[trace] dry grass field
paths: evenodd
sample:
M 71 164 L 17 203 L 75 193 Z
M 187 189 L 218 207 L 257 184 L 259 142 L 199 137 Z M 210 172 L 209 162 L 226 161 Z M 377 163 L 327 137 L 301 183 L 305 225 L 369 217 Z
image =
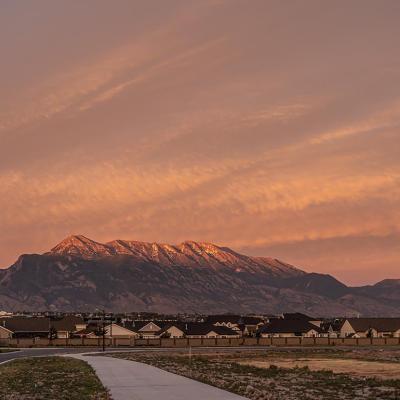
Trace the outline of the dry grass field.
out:
M 270 368 L 272 364 L 281 368 L 308 368 L 312 371 L 320 371 L 322 370 L 362 377 L 368 377 L 384 379 L 400 379 L 400 364 L 385 362 L 378 362 L 349 359 L 315 358 L 299 358 L 291 360 L 287 359 L 281 360 L 283 359 L 269 359 L 268 361 L 260 360 L 244 360 L 239 362 L 240 364 L 253 366 L 263 368 Z
M 62 357 L 43 357 L 17 360 L 1 365 L 0 366 L 0 400 L 106 400 L 110 399 L 107 391 L 102 385 L 92 369 L 88 364 L 82 361 L 70 358 Z
M 348 400 L 394 400 L 400 398 L 399 350 L 363 350 L 355 352 L 348 350 L 289 349 L 254 351 L 221 352 L 217 351 L 210 353 L 197 349 L 190 354 L 174 353 L 118 353 L 111 356 L 147 363 L 177 374 L 201 381 L 241 395 L 253 400 L 309 400 L 313 399 Z

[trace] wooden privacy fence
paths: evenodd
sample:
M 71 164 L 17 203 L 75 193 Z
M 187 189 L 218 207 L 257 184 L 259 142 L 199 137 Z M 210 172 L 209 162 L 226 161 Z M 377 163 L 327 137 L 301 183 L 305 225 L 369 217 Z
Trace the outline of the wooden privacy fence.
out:
M 283 338 L 276 337 L 272 338 L 174 338 L 152 339 L 118 338 L 105 338 L 105 347 L 149 347 L 172 348 L 199 347 L 219 347 L 274 346 L 280 347 L 287 346 L 400 346 L 400 338 L 327 338 L 291 337 Z M 0 339 L 0 347 L 14 347 L 18 348 L 41 347 L 50 347 L 54 346 L 63 347 L 102 347 L 103 340 L 102 337 L 94 338 L 50 339 L 40 338 Z

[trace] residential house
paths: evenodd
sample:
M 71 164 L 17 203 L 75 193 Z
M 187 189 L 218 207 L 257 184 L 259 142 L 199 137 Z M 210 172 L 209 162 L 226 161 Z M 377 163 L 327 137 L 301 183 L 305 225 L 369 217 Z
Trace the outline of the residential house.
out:
M 126 328 L 116 323 L 112 323 L 104 326 L 104 333 L 106 338 L 122 339 L 129 338 L 134 337 L 132 338 L 139 337 L 137 333 Z M 94 338 L 102 336 L 102 324 L 91 324 L 84 329 L 80 331 L 76 332 L 75 336 L 81 337 Z
M 344 320 L 340 328 L 340 337 L 353 337 L 357 338 L 374 337 L 400 337 L 400 318 L 349 318 Z
M 205 319 L 205 323 L 211 324 L 217 326 L 225 326 L 231 329 L 239 330 L 239 325 L 241 317 L 240 315 L 227 314 L 225 315 L 210 315 Z
M 68 338 L 74 335 L 75 332 L 85 329 L 87 325 L 82 317 L 73 315 L 67 315 L 60 318 L 51 318 L 49 323 L 51 328 L 56 331 L 57 338 Z
M 164 326 L 164 328 L 157 335 L 161 338 L 182 338 L 186 336 L 185 324 L 177 323 L 171 323 Z
M 0 311 L 0 318 L 12 317 L 13 315 L 13 313 L 5 311 Z
M 307 321 L 300 319 L 296 320 L 296 319 L 291 320 L 281 319 L 274 319 L 265 325 L 261 327 L 258 331 L 258 335 L 262 337 L 316 337 L 320 335 L 321 329 L 317 326 Z
M 266 321 L 264 318 L 252 316 L 242 316 L 239 321 L 239 327 L 241 331 L 243 336 L 255 336 L 258 330 L 261 326 L 265 325 Z
M 47 338 L 49 334 L 50 327 L 49 323 L 49 319 L 44 317 L 19 317 L 9 317 L 0 319 L 0 338 L 30 338 L 43 337 Z
M 105 335 L 106 337 L 119 338 L 158 338 L 163 328 L 169 324 L 164 321 L 135 321 L 123 320 L 118 323 L 108 323 L 104 325 Z M 82 337 L 97 337 L 101 334 L 103 326 L 102 321 L 89 324 L 86 328 L 75 333 L 75 336 Z
M 320 336 L 323 337 L 327 337 L 336 338 L 340 337 L 340 330 L 343 324 L 344 320 L 340 318 L 336 318 L 334 319 L 329 319 L 322 321 L 321 322 L 320 327 L 321 331 Z
M 130 330 L 131 331 L 136 332 L 139 338 L 158 338 L 161 331 L 164 327 L 170 323 L 170 321 L 156 321 L 158 320 L 150 321 L 144 321 L 138 320 L 140 321 L 123 321 L 120 325 Z
M 9 328 L 6 327 L 6 321 L 2 319 L 1 321 L 0 319 L 0 340 L 3 339 L 8 339 L 12 338 L 13 330 L 12 332 L 11 327 Z
M 177 323 L 171 323 L 165 326 L 159 333 L 159 337 L 178 338 L 184 338 L 182 337 L 191 338 L 238 338 L 241 336 L 240 332 L 234 330 L 225 326 L 219 326 L 208 323 L 202 322 L 179 322 Z
M 224 326 L 229 328 L 233 330 L 242 335 L 249 336 L 255 335 L 256 332 L 260 326 L 264 325 L 265 319 L 260 317 L 250 316 L 231 315 L 211 315 L 206 318 L 205 322 L 211 324 L 215 326 Z

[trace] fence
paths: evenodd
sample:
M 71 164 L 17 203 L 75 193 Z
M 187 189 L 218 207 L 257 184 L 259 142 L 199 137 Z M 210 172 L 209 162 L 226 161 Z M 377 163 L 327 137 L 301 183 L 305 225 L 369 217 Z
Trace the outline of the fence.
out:
M 322 338 L 318 337 L 314 338 L 304 337 L 276 337 L 272 338 L 180 338 L 146 339 L 124 338 L 105 338 L 105 347 L 149 347 L 172 348 L 199 347 L 219 347 L 274 346 L 278 347 L 301 346 L 400 346 L 400 338 Z M 19 348 L 42 347 L 101 347 L 103 342 L 102 336 L 97 338 L 48 339 L 42 338 L 0 339 L 0 347 L 14 347 Z

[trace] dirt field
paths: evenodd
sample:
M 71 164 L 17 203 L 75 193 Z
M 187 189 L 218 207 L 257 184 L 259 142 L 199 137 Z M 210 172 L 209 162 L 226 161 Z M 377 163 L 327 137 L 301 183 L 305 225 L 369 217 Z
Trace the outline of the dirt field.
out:
M 323 350 L 309 349 L 292 349 L 251 351 L 221 352 L 205 352 L 198 349 L 188 353 L 159 353 L 155 352 L 115 353 L 109 356 L 147 363 L 176 374 L 182 375 L 241 395 L 253 400 L 320 400 L 324 399 L 337 400 L 381 400 L 400 399 L 399 349 L 384 353 L 375 349 L 354 353 L 350 350 L 334 349 Z M 363 370 L 362 374 L 354 373 L 358 370 Z
M 263 368 L 270 368 L 271 365 L 275 365 L 282 368 L 302 368 L 307 367 L 312 371 L 318 371 L 322 370 L 362 377 L 362 376 L 383 379 L 400 379 L 400 363 L 367 361 L 351 359 L 317 358 L 279 359 L 271 358 L 265 361 L 255 360 L 244 360 L 239 362 L 240 364 L 253 366 Z

